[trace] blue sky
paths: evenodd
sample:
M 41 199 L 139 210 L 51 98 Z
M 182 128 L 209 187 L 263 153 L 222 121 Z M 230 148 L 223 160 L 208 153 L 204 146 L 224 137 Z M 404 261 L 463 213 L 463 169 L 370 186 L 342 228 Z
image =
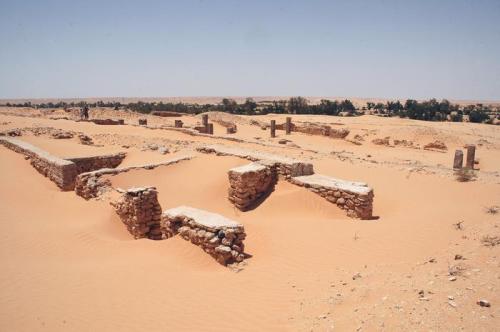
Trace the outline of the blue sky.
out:
M 12 1 L 0 0 L 0 98 L 89 97 L 120 96 L 338 96 L 357 97 L 479 99 L 500 100 L 500 0 L 494 0 L 350 1 L 199 1 Z

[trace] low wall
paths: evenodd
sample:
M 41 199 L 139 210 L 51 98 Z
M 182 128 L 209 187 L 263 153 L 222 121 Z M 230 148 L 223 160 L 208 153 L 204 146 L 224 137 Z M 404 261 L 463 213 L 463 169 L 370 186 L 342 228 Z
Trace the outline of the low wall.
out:
M 72 190 L 74 187 L 74 183 L 77 173 L 77 169 L 76 164 L 70 161 L 56 157 L 30 144 L 14 138 L 0 138 L 0 143 L 10 149 L 29 157 L 31 165 L 39 172 L 54 182 L 57 186 L 63 190 Z
M 65 159 L 75 163 L 77 167 L 77 172 L 78 174 L 92 171 L 104 168 L 114 168 L 121 164 L 127 153 L 121 152 L 119 153 L 105 155 L 85 157 L 75 158 L 69 158 Z
M 222 156 L 234 156 L 254 161 L 259 161 L 259 163 L 269 167 L 275 168 L 278 175 L 281 175 L 288 179 L 292 177 L 304 175 L 310 175 L 314 173 L 313 166 L 312 164 L 307 162 L 264 153 L 241 149 L 228 147 L 220 145 L 211 145 L 197 148 L 197 151 L 204 153 L 213 153 Z
M 256 163 L 251 163 L 251 164 L 230 169 L 228 173 L 230 186 L 228 190 L 228 199 L 240 210 L 245 211 L 251 208 L 272 191 L 276 182 L 276 173 L 269 167 Z
M 111 119 L 92 119 L 87 121 L 92 122 L 98 125 L 124 125 L 124 120 L 122 119 L 115 120 Z
M 291 183 L 304 187 L 318 194 L 343 209 L 347 211 L 347 215 L 351 217 L 363 219 L 371 219 L 373 216 L 373 189 L 369 187 L 364 183 L 358 182 L 352 182 L 315 174 L 316 175 L 303 176 L 295 177 L 290 180 Z
M 220 264 L 225 265 L 243 261 L 245 258 L 243 241 L 246 237 L 243 225 L 217 214 L 185 206 L 181 206 L 176 208 L 165 211 L 162 215 L 162 225 L 164 228 L 164 233 L 169 237 L 178 234 L 183 238 L 199 246 L 206 252 L 216 259 Z
M 333 138 L 345 138 L 350 133 L 350 129 L 344 128 L 336 129 L 331 127 L 330 125 L 314 123 L 304 122 L 300 122 L 296 123 L 291 123 L 291 132 L 298 132 L 307 134 L 312 135 L 325 136 Z M 276 130 L 286 130 L 286 123 L 276 123 Z M 267 129 L 271 125 L 263 124 L 264 128 Z
M 161 207 L 158 202 L 156 188 L 152 187 L 146 188 L 132 188 L 124 191 L 122 197 L 116 202 L 111 203 L 114 207 L 116 212 L 122 221 L 127 227 L 128 231 L 133 235 L 135 239 L 143 238 L 147 238 L 155 240 L 162 240 L 161 217 Z
M 182 157 L 176 157 L 161 163 L 117 168 L 112 169 L 108 168 L 82 173 L 76 177 L 75 186 L 75 190 L 76 194 L 88 200 L 99 196 L 103 193 L 111 189 L 111 182 L 103 176 L 108 175 L 112 176 L 132 170 L 147 169 L 153 169 L 160 166 L 165 166 L 177 163 L 181 161 L 192 159 L 192 156 L 184 156 Z

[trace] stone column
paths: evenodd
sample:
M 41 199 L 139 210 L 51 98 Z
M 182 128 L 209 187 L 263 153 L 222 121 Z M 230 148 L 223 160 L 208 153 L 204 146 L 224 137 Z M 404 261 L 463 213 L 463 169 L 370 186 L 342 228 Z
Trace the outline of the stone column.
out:
M 161 207 L 158 202 L 156 189 L 154 187 L 140 188 L 131 188 L 124 192 L 121 198 L 116 202 L 111 202 L 120 218 L 122 222 L 126 225 L 129 232 L 133 235 L 135 239 L 143 238 L 147 238 L 155 240 L 162 240 L 161 219 Z
M 214 131 L 213 130 L 213 123 L 209 123 L 208 125 L 207 123 L 208 133 L 208 134 L 213 135 Z
M 202 122 L 203 126 L 207 127 L 208 123 L 208 114 L 203 114 L 202 117 Z
M 471 144 L 466 146 L 467 150 L 466 163 L 466 167 L 472 169 L 474 169 L 475 153 L 476 146 Z
M 286 122 L 285 127 L 286 133 L 288 136 L 291 132 L 291 117 L 286 117 Z
M 456 149 L 454 158 L 453 167 L 455 169 L 461 169 L 463 166 L 463 154 L 462 150 L 457 150 Z
M 276 130 L 276 120 L 271 120 L 270 125 L 271 137 L 273 138 L 277 136 L 275 134 Z

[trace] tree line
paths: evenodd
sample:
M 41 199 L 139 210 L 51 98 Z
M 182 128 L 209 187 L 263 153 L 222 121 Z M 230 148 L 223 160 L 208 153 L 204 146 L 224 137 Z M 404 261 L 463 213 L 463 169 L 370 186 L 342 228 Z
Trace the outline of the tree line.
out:
M 82 101 L 78 102 L 36 103 L 27 102 L 17 104 L 7 103 L 3 106 L 18 107 L 58 108 L 81 107 L 85 106 L 92 107 L 105 107 L 117 109 L 125 109 L 146 114 L 153 112 L 173 112 L 195 114 L 211 111 L 217 111 L 243 115 L 262 115 L 271 113 L 280 114 L 312 114 L 338 116 L 354 116 L 368 113 L 367 112 L 385 116 L 393 116 L 428 121 L 447 121 L 462 122 L 466 115 L 470 122 L 483 123 L 491 123 L 495 117 L 500 120 L 500 111 L 498 107 L 494 108 L 488 105 L 479 104 L 463 106 L 453 104 L 445 99 L 439 101 L 432 99 L 425 101 L 420 101 L 409 99 L 402 103 L 398 100 L 381 103 L 367 102 L 365 107 L 358 108 L 348 99 L 340 101 L 323 99 L 317 104 L 310 104 L 306 98 L 300 97 L 293 97 L 286 100 L 265 101 L 257 103 L 252 98 L 248 98 L 242 103 L 237 103 L 234 99 L 224 98 L 220 104 L 201 104 L 150 102 L 141 101 L 124 104 L 117 102 L 107 102 L 99 101 L 91 103 Z

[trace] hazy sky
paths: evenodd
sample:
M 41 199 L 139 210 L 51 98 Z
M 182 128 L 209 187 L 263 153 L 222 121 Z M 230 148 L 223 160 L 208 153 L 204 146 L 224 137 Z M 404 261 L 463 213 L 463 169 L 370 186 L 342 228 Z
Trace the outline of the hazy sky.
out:
M 105 1 L 46 1 L 0 0 L 0 98 L 19 98 L 117 96 L 259 96 L 280 95 L 374 97 L 401 98 L 500 99 L 500 0 L 448 0 L 284 1 L 208 1 Z

